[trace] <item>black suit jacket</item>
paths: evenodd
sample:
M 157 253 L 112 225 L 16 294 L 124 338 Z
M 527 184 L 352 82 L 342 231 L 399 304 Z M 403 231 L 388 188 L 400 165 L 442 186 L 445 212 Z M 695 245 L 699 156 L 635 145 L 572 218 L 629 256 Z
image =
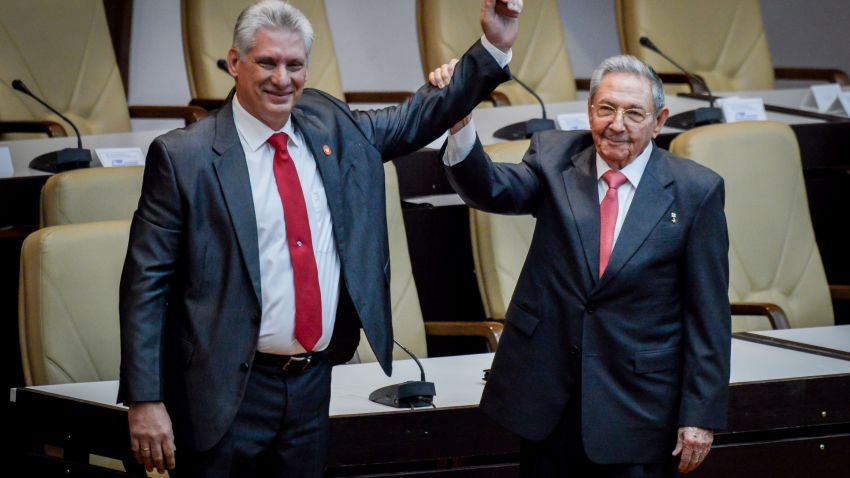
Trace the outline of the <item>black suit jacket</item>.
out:
M 257 228 L 246 161 L 229 104 L 214 115 L 185 129 L 173 131 L 155 139 L 148 153 L 140 202 L 133 220 L 121 284 L 120 301 L 122 355 L 119 402 L 164 400 L 171 416 L 178 444 L 200 450 L 211 448 L 227 430 L 242 399 L 257 343 L 262 310 Z M 434 139 L 469 112 L 508 76 L 478 42 L 460 61 L 451 84 L 443 90 L 426 85 L 399 107 L 366 112 L 350 111 L 345 104 L 317 90 L 307 89 L 292 113 L 292 119 L 303 134 L 315 158 L 327 193 L 335 242 L 341 261 L 341 300 L 330 353 L 335 363 L 349 359 L 356 348 L 361 324 L 385 372 L 391 372 L 392 329 L 389 295 L 389 262 L 382 161 L 418 149 Z
M 598 463 L 647 463 L 668 460 L 673 450 L 678 425 L 722 429 L 726 420 L 730 349 L 730 308 L 728 298 L 728 240 L 723 204 L 723 180 L 711 170 L 654 147 L 603 276 L 598 277 L 600 223 L 595 154 L 591 134 L 553 131 L 535 135 L 521 164 L 493 164 L 478 143 L 466 160 L 447 170 L 452 184 L 470 206 L 495 213 L 534 214 L 537 218 L 531 246 L 506 315 L 506 325 L 481 402 L 484 412 L 525 439 L 540 440 L 552 432 L 574 390 L 580 390 L 583 441 L 588 458 Z

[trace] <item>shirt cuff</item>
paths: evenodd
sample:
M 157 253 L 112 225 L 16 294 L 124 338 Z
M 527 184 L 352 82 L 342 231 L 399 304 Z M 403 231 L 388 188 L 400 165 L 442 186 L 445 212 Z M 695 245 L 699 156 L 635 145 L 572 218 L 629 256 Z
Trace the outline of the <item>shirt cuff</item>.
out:
M 482 46 L 490 53 L 493 58 L 499 65 L 502 68 L 509 64 L 512 58 L 512 48 L 507 52 L 502 51 L 491 43 L 486 37 L 485 35 L 481 35 L 481 40 Z
M 471 117 L 470 121 L 454 135 L 448 134 L 447 145 L 443 157 L 443 161 L 444 165 L 451 167 L 456 165 L 465 160 L 475 146 L 476 136 L 474 121 Z

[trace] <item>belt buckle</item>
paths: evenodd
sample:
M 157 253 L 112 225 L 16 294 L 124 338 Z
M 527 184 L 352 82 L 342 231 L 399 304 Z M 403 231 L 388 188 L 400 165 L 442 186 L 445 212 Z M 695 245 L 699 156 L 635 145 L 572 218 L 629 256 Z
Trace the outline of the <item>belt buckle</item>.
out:
M 286 362 L 282 367 L 283 372 L 304 372 L 310 365 L 312 360 L 311 356 L 300 357 L 294 356 L 290 356 Z

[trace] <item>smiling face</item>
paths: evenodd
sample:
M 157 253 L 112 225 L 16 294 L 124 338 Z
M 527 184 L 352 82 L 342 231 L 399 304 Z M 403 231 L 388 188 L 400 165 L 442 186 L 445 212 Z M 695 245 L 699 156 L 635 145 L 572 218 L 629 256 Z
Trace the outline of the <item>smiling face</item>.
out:
M 588 99 L 588 111 L 592 135 L 597 152 L 612 168 L 621 169 L 632 161 L 643 151 L 650 141 L 659 134 L 670 112 L 664 107 L 659 113 L 654 110 L 650 80 L 638 75 L 629 73 L 608 73 L 602 79 L 594 96 Z M 635 110 L 648 113 L 640 122 L 630 121 L 629 116 L 637 116 L 622 113 L 621 110 Z M 600 113 L 600 106 L 614 108 L 615 114 L 603 117 Z
M 280 129 L 289 118 L 290 112 L 301 96 L 307 77 L 307 56 L 304 42 L 301 36 L 296 32 L 284 29 L 262 28 L 256 32 L 252 46 L 241 59 L 235 49 L 228 51 L 228 70 L 236 80 L 236 91 L 240 104 L 252 115 L 274 130 Z

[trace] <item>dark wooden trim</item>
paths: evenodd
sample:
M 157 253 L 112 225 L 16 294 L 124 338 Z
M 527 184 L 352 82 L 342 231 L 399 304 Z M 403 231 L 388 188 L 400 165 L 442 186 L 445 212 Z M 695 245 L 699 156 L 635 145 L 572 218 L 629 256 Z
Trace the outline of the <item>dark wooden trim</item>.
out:
M 425 328 L 426 334 L 430 336 L 467 337 L 478 337 L 486 339 L 489 351 L 496 351 L 498 342 L 504 327 L 502 323 L 491 321 L 430 321 L 425 323 Z
M 785 339 L 748 332 L 734 333 L 735 338 L 748 341 L 782 348 L 806 353 L 828 357 L 846 361 L 850 361 L 850 352 L 823 347 Z
M 103 0 L 104 9 L 116 60 L 119 68 L 126 97 L 129 89 L 129 78 L 130 48 L 132 24 L 133 0 Z
M 414 94 L 408 91 L 376 91 L 374 92 L 345 92 L 344 95 L 346 103 L 400 103 L 404 101 Z
M 839 84 L 845 86 L 850 83 L 847 73 L 842 70 L 833 68 L 813 68 L 791 67 L 774 67 L 774 75 L 776 79 L 785 80 L 813 80 Z
M 205 109 L 195 106 L 141 106 L 137 105 L 128 107 L 131 118 L 154 119 L 172 118 L 177 119 L 183 119 L 187 125 L 191 124 L 209 115 Z
M 45 134 L 49 137 L 64 137 L 68 134 L 61 124 L 53 121 L 0 121 L 0 134 L 15 133 L 41 133 Z
M 732 315 L 751 316 L 763 316 L 767 318 L 773 329 L 787 329 L 791 328 L 786 315 L 782 309 L 778 305 L 770 303 L 736 303 L 731 303 L 731 311 Z

